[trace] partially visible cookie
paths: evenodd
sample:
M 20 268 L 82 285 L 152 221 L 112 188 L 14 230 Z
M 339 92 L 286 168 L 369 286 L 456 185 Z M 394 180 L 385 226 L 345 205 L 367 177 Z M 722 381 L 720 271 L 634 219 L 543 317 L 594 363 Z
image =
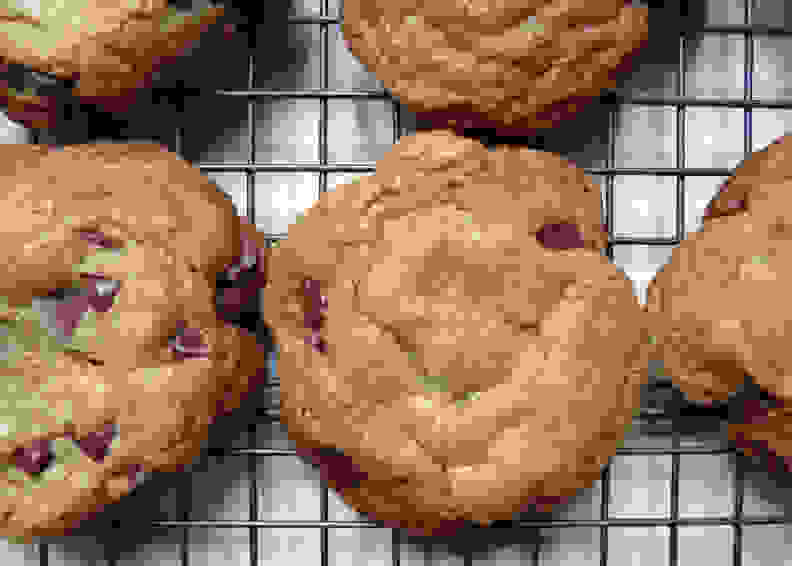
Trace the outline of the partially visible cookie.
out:
M 308 455 L 348 504 L 378 520 L 428 533 L 448 532 L 448 526 L 471 521 L 487 524 L 533 506 L 559 501 L 594 481 L 620 441 L 638 403 L 639 384 L 646 370 L 644 347 L 648 340 L 642 313 L 626 278 L 600 254 L 606 240 L 600 228 L 600 192 L 584 173 L 556 155 L 508 147 L 490 151 L 478 143 L 441 131 L 405 137 L 377 164 L 377 173 L 322 196 L 271 255 L 270 284 L 263 294 L 263 311 L 279 346 L 278 370 L 281 387 L 281 416 L 300 452 Z
M 67 98 L 86 103 L 97 104 L 109 110 L 123 109 L 134 97 L 135 90 L 145 86 L 151 76 L 162 64 L 179 56 L 224 14 L 224 8 L 199 0 L 192 1 L 188 9 L 178 8 L 167 0 L 130 1 L 67 0 L 62 2 L 10 0 L 0 10 L 0 98 L 6 102 L 10 117 L 30 127 L 43 128 L 52 126 L 58 118 L 59 105 Z
M 509 0 L 500 2 L 482 1 L 444 0 L 437 2 L 344 0 L 343 34 L 350 51 L 409 109 L 438 128 L 453 127 L 458 130 L 477 127 L 494 127 L 507 131 L 523 131 L 549 127 L 574 114 L 603 89 L 614 86 L 616 76 L 628 66 L 630 57 L 648 38 L 648 10 L 620 0 L 530 1 Z
M 658 322 L 659 348 L 669 374 L 692 400 L 707 402 L 723 401 L 739 390 L 749 375 L 773 402 L 771 407 L 758 405 L 732 412 L 731 435 L 745 446 L 752 435 L 782 456 L 792 456 L 792 441 L 784 431 L 788 399 L 792 398 L 792 354 L 786 343 L 792 313 L 787 307 L 787 289 L 792 278 L 792 215 L 788 212 L 792 199 L 792 171 L 786 158 L 792 146 L 792 140 L 784 136 L 767 148 L 750 156 L 723 185 L 709 206 L 700 231 L 693 234 L 674 251 L 669 262 L 650 285 L 648 307 Z
M 142 472 L 182 469 L 198 454 L 214 418 L 238 406 L 243 396 L 264 377 L 266 354 L 251 333 L 226 323 L 215 305 L 216 273 L 232 266 L 237 274 L 255 264 L 256 259 L 242 261 L 241 251 L 256 255 L 252 227 L 241 229 L 230 202 L 214 184 L 173 154 L 151 145 L 101 144 L 59 150 L 30 145 L 6 146 L 0 171 L 3 182 L 0 233 L 7 272 L 0 289 L 0 342 L 6 345 L 0 365 L 0 535 L 25 537 L 64 534 L 86 517 L 133 490 Z

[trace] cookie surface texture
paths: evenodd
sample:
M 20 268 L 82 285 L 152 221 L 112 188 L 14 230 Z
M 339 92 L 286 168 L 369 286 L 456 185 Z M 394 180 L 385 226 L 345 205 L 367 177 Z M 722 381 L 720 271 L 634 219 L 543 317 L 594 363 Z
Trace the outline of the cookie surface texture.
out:
M 265 362 L 254 335 L 221 321 L 215 311 L 216 275 L 240 256 L 240 225 L 229 199 L 197 170 L 159 146 L 143 144 L 98 144 L 57 149 L 30 145 L 6 145 L 0 170 L 3 219 L 0 230 L 2 260 L 7 268 L 0 290 L 0 328 L 9 347 L 0 364 L 0 535 L 26 537 L 66 533 L 84 517 L 131 491 L 143 472 L 183 469 L 199 452 L 212 420 L 237 406 Z M 32 303 L 50 299 L 58 292 L 51 323 Z
M 110 108 L 124 97 L 134 96 L 135 89 L 143 87 L 150 76 L 164 62 L 179 56 L 225 13 L 221 6 L 183 10 L 170 6 L 168 0 L 110 0 L 40 0 L 34 3 L 8 0 L 0 8 L 0 53 L 3 59 L 0 75 L 12 77 L 7 65 L 22 65 L 29 69 L 50 75 L 53 81 L 78 80 L 71 93 L 85 102 L 102 104 Z M 0 91 L 7 100 L 12 113 L 30 117 L 23 120 L 37 127 L 48 127 L 53 119 L 49 114 L 56 102 L 42 93 L 46 88 L 35 83 L 29 88 L 3 83 Z
M 600 222 L 600 192 L 583 172 L 556 155 L 506 146 L 494 150 L 444 131 L 405 137 L 377 164 L 377 173 L 323 195 L 289 231 L 288 239 L 271 253 L 270 285 L 263 294 L 263 309 L 279 346 L 278 370 L 281 386 L 281 416 L 299 449 L 319 454 L 320 467 L 333 460 L 328 480 L 347 503 L 377 519 L 430 533 L 453 521 L 487 522 L 508 518 L 539 497 L 566 497 L 594 480 L 622 437 L 638 399 L 643 330 L 641 312 L 627 279 L 599 253 L 607 243 Z
M 437 2 L 344 0 L 343 36 L 350 50 L 410 110 L 458 127 L 485 127 L 497 124 L 525 129 L 546 128 L 573 114 L 603 89 L 612 87 L 619 72 L 629 64 L 629 57 L 641 47 L 648 37 L 648 10 L 619 0 L 489 1 L 442 0 Z
M 724 401 L 742 386 L 747 376 L 773 399 L 773 407 L 749 411 L 753 416 L 746 422 L 733 423 L 730 428 L 732 438 L 755 435 L 764 443 L 768 440 L 780 456 L 792 456 L 792 439 L 779 424 L 788 419 L 789 408 L 785 403 L 792 395 L 792 354 L 786 344 L 791 318 L 785 294 L 792 277 L 792 217 L 788 212 L 792 194 L 792 169 L 788 166 L 792 151 L 792 140 L 786 135 L 741 163 L 715 196 L 706 211 L 701 230 L 692 234 L 674 251 L 668 264 L 663 267 L 649 289 L 649 309 L 664 328 L 659 344 L 669 374 L 692 400 L 705 402 Z

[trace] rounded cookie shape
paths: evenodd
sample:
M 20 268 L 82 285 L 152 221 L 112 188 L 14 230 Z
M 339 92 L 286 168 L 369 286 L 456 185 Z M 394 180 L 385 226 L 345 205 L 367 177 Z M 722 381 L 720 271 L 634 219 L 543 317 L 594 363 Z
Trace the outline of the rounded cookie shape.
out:
M 638 400 L 639 383 L 645 364 L 643 315 L 626 278 L 599 253 L 605 242 L 600 226 L 600 194 L 585 174 L 555 155 L 508 147 L 490 151 L 477 143 L 442 131 L 405 137 L 377 164 L 377 173 L 324 195 L 290 230 L 288 239 L 271 253 L 270 285 L 263 294 L 263 310 L 279 345 L 278 369 L 281 386 L 281 416 L 299 450 L 310 455 L 347 503 L 377 519 L 429 533 L 443 532 L 450 525 L 507 519 L 525 507 L 569 496 L 593 481 L 622 438 Z
M 648 39 L 648 10 L 620 0 L 533 1 L 513 0 L 497 2 L 485 1 L 443 0 L 439 2 L 344 0 L 343 34 L 350 51 L 407 107 L 438 127 L 452 126 L 459 130 L 475 127 L 506 127 L 514 132 L 550 127 L 580 109 L 603 89 L 614 86 L 615 75 L 629 65 L 629 58 Z
M 659 351 L 671 376 L 692 400 L 704 402 L 723 401 L 739 390 L 749 376 L 773 401 L 773 410 L 763 406 L 757 418 L 757 407 L 734 414 L 730 435 L 740 446 L 749 446 L 752 431 L 757 433 L 757 442 L 783 456 L 792 456 L 792 443 L 779 428 L 775 440 L 766 433 L 772 428 L 767 422 L 782 423 L 788 411 L 784 403 L 792 394 L 792 382 L 788 377 L 792 364 L 785 338 L 790 312 L 786 307 L 786 290 L 792 278 L 792 217 L 787 213 L 792 195 L 792 170 L 783 160 L 792 143 L 785 137 L 749 157 L 722 186 L 709 205 L 700 231 L 690 235 L 677 249 L 650 285 L 648 307 L 657 322 Z
M 179 56 L 225 13 L 223 6 L 194 2 L 191 9 L 179 9 L 167 0 L 140 1 L 43 0 L 33 3 L 16 0 L 7 0 L 0 8 L 0 53 L 3 59 L 0 74 L 5 80 L 0 95 L 7 103 L 10 116 L 30 126 L 41 128 L 52 126 L 57 119 L 58 105 L 66 99 L 74 98 L 87 103 L 97 104 L 109 110 L 123 109 L 134 97 L 134 91 L 144 86 L 151 76 L 162 64 Z
M 132 490 L 145 472 L 183 469 L 199 452 L 211 421 L 234 408 L 263 375 L 267 357 L 252 334 L 223 322 L 215 308 L 216 267 L 240 269 L 240 237 L 249 241 L 254 230 L 248 224 L 242 229 L 226 196 L 194 170 L 192 179 L 175 156 L 163 156 L 151 147 L 119 147 L 77 146 L 61 152 L 34 146 L 8 146 L 8 154 L 19 158 L 0 167 L 7 180 L 3 211 L 11 211 L 0 225 L 8 269 L 0 295 L 0 341 L 8 344 L 0 366 L 0 536 L 31 537 L 66 533 L 83 519 Z M 41 304 L 52 304 L 49 320 Z

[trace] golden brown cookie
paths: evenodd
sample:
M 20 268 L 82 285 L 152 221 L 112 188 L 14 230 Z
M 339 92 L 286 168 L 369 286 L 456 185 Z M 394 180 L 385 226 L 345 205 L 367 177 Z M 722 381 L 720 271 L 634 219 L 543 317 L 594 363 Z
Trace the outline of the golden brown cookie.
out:
M 135 89 L 142 87 L 154 71 L 164 62 L 178 56 L 224 14 L 224 8 L 197 1 L 191 10 L 176 9 L 166 0 L 128 1 L 70 0 L 66 1 L 40 0 L 34 3 L 12 0 L 0 9 L 0 55 L 4 61 L 0 68 L 0 96 L 7 102 L 10 116 L 32 127 L 50 127 L 57 118 L 56 111 L 59 96 L 69 94 L 85 102 L 102 104 L 112 111 L 129 103 Z
M 267 360 L 254 335 L 222 321 L 215 307 L 216 274 L 240 259 L 240 238 L 251 240 L 252 228 L 246 225 L 243 236 L 231 203 L 212 183 L 174 155 L 152 145 L 105 144 L 56 150 L 37 146 L 8 146 L 0 173 L 4 177 L 0 197 L 5 214 L 0 231 L 7 274 L 0 290 L 0 327 L 9 346 L 0 363 L 0 535 L 29 537 L 65 533 L 84 517 L 133 490 L 140 472 L 181 469 L 198 454 L 210 423 L 219 415 L 233 409 L 261 376 Z M 53 327 L 32 304 L 58 290 Z
M 405 137 L 377 165 L 377 173 L 324 195 L 289 232 L 288 240 L 272 251 L 270 285 L 263 294 L 263 310 L 279 345 L 278 369 L 281 385 L 281 416 L 301 452 L 308 451 L 347 503 L 379 520 L 434 534 L 451 522 L 508 519 L 529 504 L 554 500 L 591 483 L 620 441 L 638 401 L 639 382 L 645 370 L 644 346 L 648 339 L 640 309 L 627 279 L 600 254 L 606 239 L 600 228 L 600 194 L 586 174 L 555 154 L 505 147 L 490 151 L 476 142 L 440 131 Z
M 495 127 L 521 131 L 546 128 L 573 114 L 603 89 L 615 86 L 615 76 L 629 65 L 628 59 L 648 38 L 648 10 L 620 0 L 511 0 L 498 2 L 486 1 L 441 0 L 437 2 L 344 0 L 343 34 L 349 49 L 409 109 L 438 127 L 454 127 L 458 130 L 474 127 Z
M 77 229 L 111 233 L 117 227 L 126 227 L 132 237 L 150 242 L 179 254 L 190 268 L 212 278 L 239 254 L 239 225 L 231 203 L 208 178 L 162 146 L 151 144 L 101 144 L 77 145 L 55 150 L 46 146 L 24 145 L 5 145 L 0 166 L 0 197 L 5 211 L 14 211 L 7 215 L 2 228 L 5 245 L 0 250 L 0 259 L 14 277 L 0 281 L 0 294 L 14 298 L 18 292 L 28 297 L 28 287 L 34 286 L 33 292 L 40 295 L 52 288 L 47 285 L 69 282 L 75 250 L 62 244 Z
M 784 136 L 742 163 L 724 184 L 709 206 L 700 231 L 693 234 L 674 251 L 669 262 L 650 285 L 648 306 L 658 322 L 658 346 L 669 373 L 691 399 L 705 402 L 724 401 L 744 384 L 748 375 L 773 401 L 773 409 L 755 407 L 734 412 L 730 435 L 742 443 L 754 432 L 781 456 L 792 456 L 792 443 L 783 430 L 784 401 L 792 396 L 792 381 L 788 377 L 792 367 L 792 355 L 785 341 L 791 313 L 786 307 L 786 290 L 792 277 L 792 222 L 788 213 L 792 191 L 792 173 L 786 163 L 792 140 Z M 776 428 L 776 437 L 767 436 L 767 431 Z

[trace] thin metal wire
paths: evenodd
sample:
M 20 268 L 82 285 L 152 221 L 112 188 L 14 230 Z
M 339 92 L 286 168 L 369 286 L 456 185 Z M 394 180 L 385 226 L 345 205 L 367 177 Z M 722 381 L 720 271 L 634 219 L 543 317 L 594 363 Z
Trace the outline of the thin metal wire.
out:
M 190 513 L 191 499 L 193 480 L 192 475 L 188 475 L 178 491 L 179 507 L 181 511 L 182 521 L 190 523 Z M 182 537 L 179 544 L 181 566 L 189 566 L 189 541 L 190 529 L 183 529 Z
M 777 99 L 767 100 L 759 99 L 688 97 L 677 96 L 657 97 L 642 95 L 630 95 L 607 89 L 602 92 L 602 99 L 630 105 L 655 106 L 725 107 L 734 108 L 764 108 L 787 109 L 792 108 L 792 99 Z M 394 100 L 390 94 L 383 90 L 350 90 L 336 89 L 324 91 L 319 89 L 279 90 L 260 89 L 206 90 L 194 88 L 184 88 L 185 93 L 198 96 L 217 95 L 233 97 L 244 97 L 262 99 L 315 99 L 319 100 L 335 98 L 346 99 L 384 100 Z M 171 89 L 163 88 L 165 92 Z
M 686 108 L 683 104 L 676 107 L 677 128 L 676 137 L 676 166 L 681 169 L 686 165 L 685 145 L 686 139 Z M 676 453 L 671 453 L 672 465 L 670 492 L 670 519 L 676 522 L 679 518 L 679 495 L 680 455 Z M 684 211 L 685 205 L 685 178 L 679 174 L 676 179 L 676 196 L 675 219 L 676 233 L 680 239 L 686 237 L 686 231 Z M 683 34 L 679 42 L 678 78 L 676 87 L 678 96 L 682 99 L 686 94 L 686 53 L 687 36 Z M 678 566 L 678 533 L 677 524 L 672 523 L 669 528 L 669 566 Z M 672 427 L 672 447 L 676 449 L 680 447 L 680 433 L 677 427 Z M 675 403 L 673 409 L 678 413 L 679 403 Z
M 256 127 L 256 101 L 252 99 L 248 103 L 248 162 L 251 166 L 255 163 L 256 149 L 256 137 L 255 133 Z M 246 211 L 249 221 L 255 223 L 256 214 L 255 211 L 255 189 L 256 183 L 255 172 L 251 170 L 245 170 L 245 183 Z M 256 75 L 256 61 L 255 57 L 252 53 L 248 59 L 248 82 L 251 87 L 255 87 Z
M 400 566 L 401 562 L 400 541 L 400 529 L 391 529 L 391 538 L 392 550 L 391 554 L 392 560 L 391 559 L 392 566 Z
M 614 261 L 614 197 L 614 189 L 615 175 L 607 175 L 605 179 L 606 183 L 606 216 L 605 220 L 607 225 L 607 256 L 610 261 Z M 601 487 L 600 520 L 606 522 L 609 518 L 609 507 L 610 491 L 609 487 L 610 475 L 610 460 L 601 471 Z M 609 126 L 608 153 L 606 162 L 607 168 L 615 168 L 616 128 L 618 107 L 615 103 L 609 110 Z M 601 526 L 600 531 L 600 566 L 608 566 L 608 555 L 609 533 L 606 526 Z
M 676 111 L 677 125 L 676 148 L 676 166 L 681 170 L 686 166 L 685 152 L 686 106 L 677 106 Z M 676 177 L 676 213 L 675 220 L 677 237 L 681 239 L 686 236 L 684 209 L 685 203 L 685 178 L 681 174 Z M 686 93 L 686 78 L 687 72 L 685 55 L 687 38 L 683 35 L 680 39 L 679 47 L 678 78 L 676 87 L 678 95 L 682 98 Z
M 679 511 L 679 494 L 680 472 L 680 456 L 677 452 L 671 455 L 672 461 L 672 467 L 670 491 L 670 517 L 672 522 L 669 526 L 669 566 L 678 566 L 678 529 Z M 675 448 L 679 447 L 680 441 L 680 431 L 675 428 L 672 431 L 672 444 Z
M 323 21 L 320 30 L 320 54 L 321 80 L 320 85 L 322 90 L 329 90 L 329 36 L 328 23 Z M 319 157 L 320 163 L 326 165 L 328 161 L 328 127 L 329 123 L 328 106 L 328 97 L 322 97 L 320 103 L 320 116 Z M 323 527 L 320 531 L 320 560 L 321 566 L 329 566 L 329 530 Z M 320 520 L 329 521 L 329 486 L 322 480 L 320 500 Z M 327 191 L 327 171 L 319 172 L 320 194 Z M 329 12 L 328 0 L 321 0 L 321 16 L 326 17 Z
M 733 551 L 732 562 L 733 566 L 742 566 L 742 550 L 744 517 L 743 516 L 743 506 L 745 490 L 743 460 L 735 454 L 734 493 L 734 510 L 735 522 L 733 526 Z M 753 19 L 753 0 L 746 0 L 744 8 L 745 23 L 748 28 L 745 37 L 745 45 L 744 96 L 746 100 L 751 100 L 753 96 L 752 82 L 755 62 L 754 55 L 754 37 L 751 24 Z M 745 108 L 744 119 L 744 154 L 747 159 L 753 149 L 752 128 L 752 107 Z
M 690 446 L 692 447 L 660 448 L 621 448 L 616 451 L 616 455 L 640 456 L 679 455 L 715 455 L 728 454 L 734 452 L 730 449 L 726 448 L 709 448 Z M 247 449 L 213 450 L 208 453 L 218 456 L 240 455 L 246 455 L 262 457 L 291 457 L 296 455 L 296 451 L 292 449 L 251 448 Z
M 49 550 L 49 545 L 46 543 L 41 543 L 38 545 L 39 555 L 39 566 L 48 566 L 49 562 L 48 558 Z
M 249 164 L 244 161 L 219 163 L 205 162 L 196 165 L 203 171 L 222 172 L 291 172 L 366 173 L 375 171 L 375 162 L 337 162 L 322 164 L 318 162 L 266 163 Z M 724 168 L 638 168 L 592 167 L 583 170 L 592 175 L 643 176 L 726 176 L 731 174 L 732 170 Z
M 615 176 L 611 174 L 605 176 L 606 184 L 606 218 L 608 243 L 606 252 L 609 259 L 613 262 L 614 256 L 614 224 L 613 220 L 614 216 L 614 188 Z M 607 168 L 612 169 L 615 167 L 616 122 L 617 106 L 613 105 L 610 110 L 609 115 L 609 144 L 607 161 L 606 162 Z
M 608 542 L 609 541 L 607 523 L 609 521 L 610 477 L 610 463 L 601 469 L 601 491 L 600 514 L 600 520 L 602 523 L 600 526 L 600 566 L 607 566 L 609 553 Z
M 732 526 L 738 524 L 735 517 L 708 517 L 703 516 L 672 519 L 638 518 L 581 519 L 567 520 L 520 520 L 513 523 L 514 527 L 534 529 L 541 528 L 560 528 L 589 527 L 593 528 L 610 527 L 630 528 L 669 527 L 673 525 L 684 527 L 699 526 Z M 276 520 L 238 521 L 183 520 L 179 521 L 152 521 L 152 526 L 160 528 L 246 528 L 252 526 L 269 529 L 322 528 L 381 528 L 381 524 L 371 521 L 360 520 L 328 521 L 280 521 Z M 777 516 L 743 517 L 739 523 L 744 526 L 769 525 L 792 525 L 792 517 Z
M 249 516 L 252 521 L 259 519 L 257 468 L 257 458 L 251 453 L 247 459 L 249 478 Z M 248 103 L 248 120 L 249 124 L 248 133 L 248 160 L 251 164 L 255 162 L 256 148 L 255 122 L 256 116 L 256 101 L 252 99 Z M 255 225 L 255 178 L 253 172 L 247 172 L 245 176 L 246 214 L 250 222 Z M 258 528 L 252 525 L 249 528 L 249 544 L 250 566 L 257 566 L 259 559 L 259 543 Z M 254 88 L 256 83 L 256 60 L 254 55 L 250 54 L 248 58 L 248 84 L 250 88 Z M 248 430 L 249 434 L 249 446 L 257 448 L 257 428 L 255 423 L 250 423 Z
M 687 30 L 683 33 L 738 34 L 744 34 L 750 30 L 756 35 L 781 36 L 787 36 L 792 35 L 792 31 L 778 26 L 773 26 L 765 24 L 755 24 L 751 25 L 743 24 L 705 24 L 694 30 Z M 313 24 L 338 24 L 342 23 L 342 17 L 324 16 L 290 16 L 288 20 L 290 24 L 296 25 Z

